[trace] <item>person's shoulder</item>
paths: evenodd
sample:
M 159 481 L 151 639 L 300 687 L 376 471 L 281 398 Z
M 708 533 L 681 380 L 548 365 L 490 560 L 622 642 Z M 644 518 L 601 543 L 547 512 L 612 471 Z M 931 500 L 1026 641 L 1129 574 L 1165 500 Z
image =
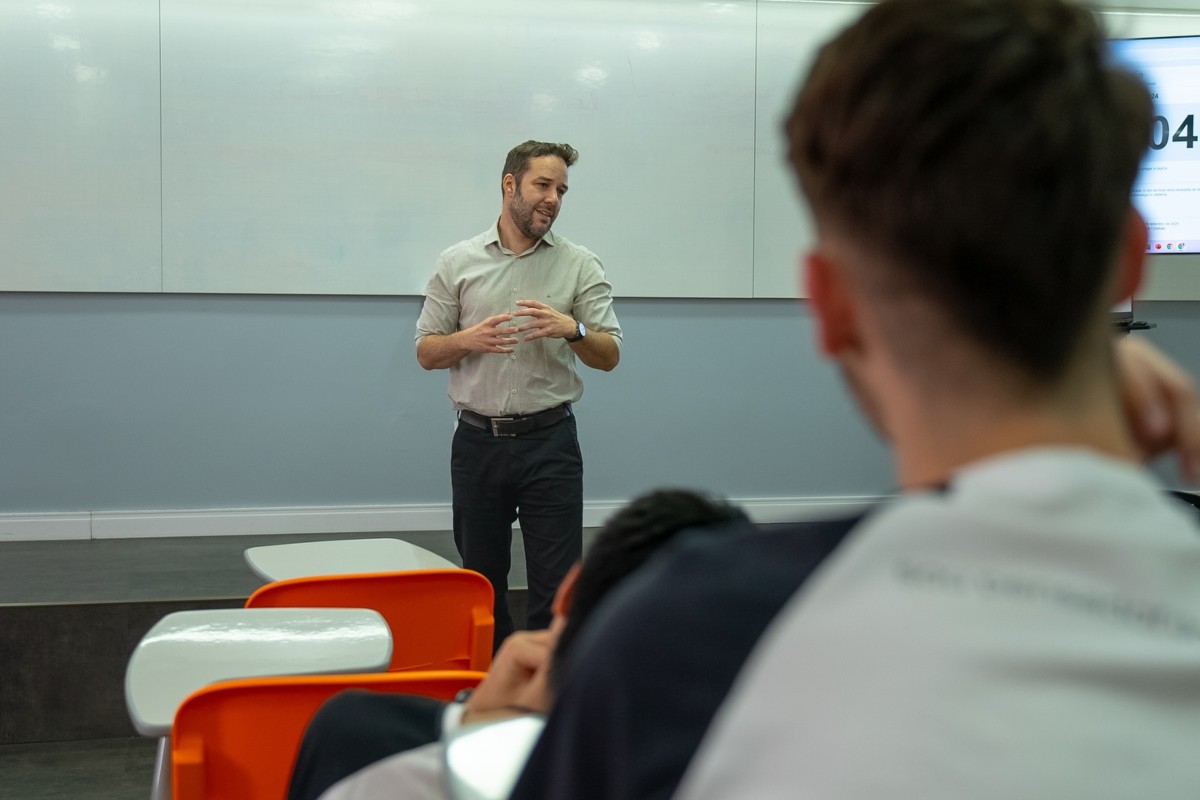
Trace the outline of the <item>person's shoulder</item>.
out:
M 585 246 L 578 244 L 555 232 L 547 232 L 545 238 L 555 249 L 559 255 L 566 254 L 578 259 L 582 263 L 595 263 L 598 267 L 601 263 L 599 256 Z
M 865 511 L 833 517 L 763 526 L 745 522 L 736 522 L 720 528 L 705 528 L 680 536 L 676 545 L 665 550 L 664 557 L 673 559 L 672 572 L 683 570 L 733 569 L 738 571 L 779 570 L 798 576 L 797 569 L 814 566 L 824 560 L 859 523 L 866 515 Z
M 494 236 L 494 229 L 490 229 L 473 236 L 455 243 L 444 249 L 439 256 L 439 261 L 448 262 L 467 254 L 479 253 Z
M 699 619 L 715 638 L 728 637 L 732 651 L 748 646 L 785 603 L 859 523 L 863 514 L 762 528 L 745 521 L 683 533 L 625 581 L 604 604 L 582 638 L 611 640 L 599 649 L 611 651 L 614 640 L 654 642 L 671 630 L 692 629 Z

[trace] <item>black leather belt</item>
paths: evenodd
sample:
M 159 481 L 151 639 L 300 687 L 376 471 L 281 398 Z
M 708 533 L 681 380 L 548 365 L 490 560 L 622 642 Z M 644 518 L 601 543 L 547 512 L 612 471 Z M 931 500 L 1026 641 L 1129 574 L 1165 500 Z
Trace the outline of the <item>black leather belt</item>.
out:
M 459 420 L 473 426 L 490 432 L 493 437 L 513 437 L 554 425 L 571 414 L 570 403 L 529 415 L 517 415 L 502 417 L 487 417 L 466 409 L 459 410 Z

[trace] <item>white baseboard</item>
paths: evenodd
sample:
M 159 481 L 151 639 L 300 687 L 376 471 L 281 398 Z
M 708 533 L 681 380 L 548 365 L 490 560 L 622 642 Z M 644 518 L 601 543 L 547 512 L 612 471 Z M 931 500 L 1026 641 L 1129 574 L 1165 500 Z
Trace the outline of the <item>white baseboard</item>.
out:
M 93 515 L 92 539 L 278 534 L 369 533 L 399 531 L 451 530 L 451 508 L 446 505 L 303 507 L 107 512 L 98 512 Z
M 91 514 L 84 512 L 75 513 L 31 514 L 0 514 L 0 541 L 59 540 L 89 539 L 91 535 Z
M 35 514 L 0 514 L 0 541 L 68 540 L 276 534 L 369 533 L 452 530 L 450 504 L 419 505 L 257 508 L 81 512 Z M 834 497 L 733 499 L 756 522 L 769 524 L 854 513 L 881 498 L 861 496 Z M 625 501 L 597 501 L 584 504 L 584 527 L 599 527 Z

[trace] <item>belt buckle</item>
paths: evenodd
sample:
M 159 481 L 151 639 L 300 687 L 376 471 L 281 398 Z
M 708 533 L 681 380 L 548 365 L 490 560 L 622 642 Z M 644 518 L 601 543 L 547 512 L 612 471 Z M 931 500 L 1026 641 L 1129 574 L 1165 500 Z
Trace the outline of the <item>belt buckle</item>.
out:
M 510 424 L 516 422 L 512 416 L 505 418 L 490 418 L 491 430 L 493 437 L 517 437 L 516 431 L 509 433 L 501 432 L 501 425 Z

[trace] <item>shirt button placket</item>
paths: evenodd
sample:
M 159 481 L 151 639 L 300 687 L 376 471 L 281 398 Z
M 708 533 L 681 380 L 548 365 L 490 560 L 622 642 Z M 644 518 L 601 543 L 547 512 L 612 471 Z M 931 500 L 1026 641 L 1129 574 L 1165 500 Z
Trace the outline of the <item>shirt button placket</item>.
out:
M 518 287 L 512 287 L 511 292 L 514 296 L 514 311 L 519 311 L 515 304 L 516 295 L 520 292 Z M 510 355 L 510 359 L 513 361 L 517 361 L 517 353 L 515 352 Z M 518 390 L 513 389 L 512 394 L 516 394 Z M 515 325 L 518 323 L 514 319 L 513 324 Z

